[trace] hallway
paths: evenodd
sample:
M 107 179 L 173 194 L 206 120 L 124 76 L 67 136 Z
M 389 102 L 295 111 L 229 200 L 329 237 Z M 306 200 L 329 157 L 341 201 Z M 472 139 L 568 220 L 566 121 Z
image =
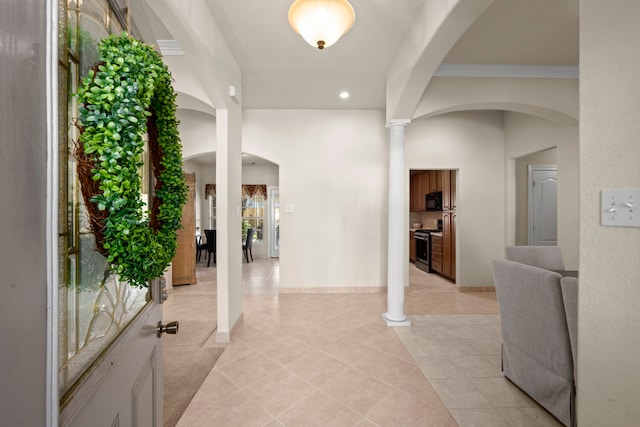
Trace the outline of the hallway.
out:
M 502 377 L 500 370 L 500 330 L 495 293 L 459 293 L 449 281 L 424 273 L 412 266 L 406 304 L 413 326 L 406 328 L 388 328 L 380 317 L 386 308 L 386 293 L 321 293 L 277 294 L 278 260 L 257 259 L 249 264 L 243 264 L 244 321 L 194 397 L 177 425 L 181 427 L 224 426 L 443 426 L 555 426 L 559 424 L 533 401 Z M 215 267 L 208 268 L 198 265 L 198 286 L 176 287 L 167 303 L 165 317 L 187 315 L 190 305 L 200 317 L 215 310 Z M 205 345 L 213 345 L 211 336 Z

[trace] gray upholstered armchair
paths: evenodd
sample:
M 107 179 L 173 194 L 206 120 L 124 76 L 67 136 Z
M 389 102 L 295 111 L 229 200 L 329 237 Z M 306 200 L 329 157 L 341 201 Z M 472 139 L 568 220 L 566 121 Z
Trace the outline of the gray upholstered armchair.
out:
M 500 310 L 503 346 L 502 353 L 502 365 L 504 375 L 567 426 L 575 426 L 575 387 L 572 351 L 561 287 L 561 275 L 549 270 L 507 260 L 495 260 L 493 264 L 495 286 Z
M 563 270 L 565 269 L 562 255 L 559 246 L 511 246 L 506 248 L 506 259 L 508 260 L 517 262 L 550 270 Z
M 563 277 L 561 280 L 561 285 L 563 300 L 567 322 L 569 335 L 573 358 L 574 368 L 574 382 L 578 383 L 575 377 L 577 362 L 577 341 L 578 329 L 577 325 L 578 295 L 578 278 L 574 277 Z

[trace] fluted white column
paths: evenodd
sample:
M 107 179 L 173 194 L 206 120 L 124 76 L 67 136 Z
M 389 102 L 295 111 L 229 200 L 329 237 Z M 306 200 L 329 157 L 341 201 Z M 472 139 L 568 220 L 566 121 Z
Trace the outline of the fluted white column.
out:
M 405 246 L 407 231 L 404 223 L 405 219 L 405 182 L 404 159 L 404 135 L 406 126 L 410 123 L 410 120 L 391 120 L 387 127 L 390 131 L 389 182 L 388 242 L 388 269 L 387 292 L 387 312 L 382 315 L 389 326 L 409 326 L 410 322 L 404 312 L 404 289 L 406 265 L 405 254 Z

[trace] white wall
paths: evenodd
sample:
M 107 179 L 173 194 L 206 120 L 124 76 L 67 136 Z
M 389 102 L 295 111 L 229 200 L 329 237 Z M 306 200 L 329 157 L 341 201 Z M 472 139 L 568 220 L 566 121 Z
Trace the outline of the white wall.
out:
M 208 167 L 194 161 L 193 158 L 201 154 L 215 152 L 217 147 L 216 140 L 216 125 L 215 116 L 197 111 L 185 109 L 178 109 L 176 115 L 179 121 L 179 129 L 180 137 L 183 148 L 183 156 L 184 160 L 183 170 L 189 173 L 196 172 L 196 202 L 197 210 L 196 215 L 201 231 L 209 227 L 209 215 L 208 202 L 204 197 L 205 184 L 215 182 L 215 164 Z
M 242 171 L 242 184 L 263 184 L 269 186 L 279 186 L 279 167 L 276 165 L 264 165 L 260 166 L 243 164 Z
M 506 112 L 504 121 L 505 135 L 505 161 L 507 165 L 507 175 L 508 185 L 515 182 L 515 167 L 509 171 L 508 163 L 519 157 L 550 148 L 557 147 L 556 160 L 558 167 L 558 245 L 561 249 L 566 269 L 578 269 L 579 225 L 579 149 L 578 127 L 574 126 L 561 126 L 547 120 L 525 114 L 510 112 Z M 516 217 L 510 215 L 509 210 L 515 211 L 515 195 L 511 194 L 508 200 L 507 213 L 509 220 L 507 227 L 511 229 L 512 235 L 507 231 L 506 245 L 515 244 Z
M 170 71 L 173 78 L 173 87 L 177 94 L 177 98 L 176 102 L 179 109 L 190 109 L 200 111 L 211 114 L 215 114 L 215 110 L 213 104 L 206 91 L 201 79 L 198 78 L 196 71 L 188 56 L 172 55 L 163 56 L 163 61 Z
M 216 118 L 214 116 L 197 111 L 184 109 L 177 109 L 176 116 L 179 121 L 179 130 L 181 142 L 183 146 L 183 158 L 188 159 L 203 153 L 212 152 L 216 151 L 217 147 L 216 126 Z
M 279 164 L 279 177 L 281 212 L 280 257 L 280 288 L 355 287 L 386 287 L 388 161 L 388 134 L 384 127 L 384 113 L 379 111 L 258 110 L 246 110 L 243 115 L 243 150 Z M 294 211 L 286 212 L 287 205 Z
M 457 285 L 462 287 L 493 286 L 491 260 L 504 256 L 504 140 L 502 112 L 485 111 L 481 112 L 459 112 L 415 120 L 408 126 L 405 140 L 407 177 L 409 169 L 458 169 L 457 206 Z
M 640 308 L 640 228 L 604 227 L 600 225 L 600 198 L 602 189 L 640 187 L 640 127 L 639 123 L 640 97 L 640 46 L 636 35 L 640 17 L 640 2 L 629 0 L 614 2 L 582 0 L 580 4 L 581 16 L 580 73 L 581 77 L 580 100 L 581 109 L 580 140 L 580 287 L 579 291 L 577 403 L 579 426 L 640 426 Z
M 385 129 L 381 111 L 246 110 L 243 115 L 243 150 L 278 164 L 281 205 L 281 242 L 280 259 L 282 288 L 358 287 L 386 286 L 388 154 L 388 133 Z M 559 239 L 568 268 L 577 268 L 577 193 L 577 161 L 577 128 L 558 126 L 546 120 L 518 113 L 468 111 L 414 120 L 406 131 L 406 160 L 407 178 L 409 169 L 459 169 L 457 232 L 457 285 L 465 287 L 493 286 L 491 259 L 503 258 L 509 231 L 505 224 L 508 215 L 506 186 L 515 184 L 515 167 L 512 178 L 504 161 L 557 145 L 559 172 L 572 175 L 563 179 L 567 186 L 559 200 Z M 204 151 L 214 144 L 204 145 L 196 129 L 209 132 L 210 123 L 182 133 L 185 150 L 194 153 L 198 149 L 187 148 L 192 141 Z M 254 183 L 254 170 L 243 166 L 243 183 Z M 208 121 L 208 115 L 191 112 L 182 123 L 198 118 Z M 292 205 L 294 212 L 286 213 L 286 205 Z M 213 169 L 197 176 L 207 176 Z M 515 216 L 512 227 L 515 233 Z

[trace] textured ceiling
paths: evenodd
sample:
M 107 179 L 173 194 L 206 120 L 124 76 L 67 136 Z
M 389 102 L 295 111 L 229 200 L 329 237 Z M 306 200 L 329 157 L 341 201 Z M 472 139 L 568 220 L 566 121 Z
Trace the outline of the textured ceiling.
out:
M 350 0 L 357 15 L 353 29 L 334 45 L 322 51 L 315 49 L 304 42 L 288 25 L 287 13 L 292 0 L 280 0 L 253 2 L 242 1 L 205 0 L 241 68 L 243 77 L 243 104 L 245 108 L 321 108 L 336 109 L 344 108 L 385 109 L 386 75 L 405 36 L 424 0 Z M 444 62 L 476 64 L 527 64 L 562 65 L 578 63 L 578 0 L 496 0 L 462 37 L 446 58 Z M 339 100 L 338 95 L 341 90 L 348 90 L 352 95 L 347 101 Z
M 575 0 L 496 0 L 470 28 L 451 50 L 443 62 L 448 63 L 497 64 L 574 65 L 578 65 L 579 37 L 579 2 Z
M 386 75 L 416 16 L 426 1 L 446 1 L 442 0 L 350 0 L 357 16 L 354 27 L 334 45 L 324 50 L 319 50 L 309 45 L 290 28 L 287 19 L 288 9 L 293 0 L 248 1 L 244 0 L 203 0 L 214 18 L 242 73 L 242 101 L 244 109 L 385 109 Z M 445 57 L 443 63 L 457 64 L 578 65 L 579 44 L 579 0 L 495 0 L 461 37 Z M 149 7 L 145 7 L 155 39 L 171 39 L 172 35 Z M 338 96 L 341 91 L 350 91 L 350 98 L 342 101 Z M 190 57 L 177 57 L 189 64 Z
M 242 100 L 244 108 L 311 109 L 385 109 L 386 76 L 408 31 L 425 0 L 350 0 L 356 13 L 355 26 L 334 45 L 324 50 L 319 50 L 309 45 L 290 28 L 287 19 L 288 9 L 293 0 L 246 1 L 240 0 L 203 0 L 209 9 L 238 64 L 242 74 Z M 495 0 L 453 47 L 445 58 L 444 63 L 479 64 L 578 65 L 579 34 L 579 0 Z M 171 35 L 155 16 L 149 16 L 156 39 L 170 39 Z M 337 97 L 341 91 L 348 91 L 352 95 L 346 101 Z
M 425 0 L 402 0 L 400 7 L 397 1 L 381 0 L 350 0 L 357 15 L 354 27 L 333 46 L 323 50 L 313 48 L 291 29 L 287 20 L 288 9 L 292 0 L 280 0 L 253 2 L 241 1 L 206 0 L 213 15 L 242 70 L 243 80 L 243 104 L 245 108 L 384 108 L 386 74 L 413 18 Z M 342 102 L 337 95 L 344 90 L 351 92 L 351 99 Z

